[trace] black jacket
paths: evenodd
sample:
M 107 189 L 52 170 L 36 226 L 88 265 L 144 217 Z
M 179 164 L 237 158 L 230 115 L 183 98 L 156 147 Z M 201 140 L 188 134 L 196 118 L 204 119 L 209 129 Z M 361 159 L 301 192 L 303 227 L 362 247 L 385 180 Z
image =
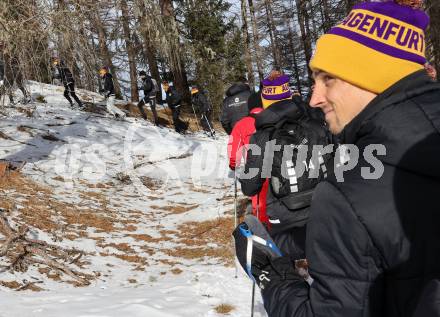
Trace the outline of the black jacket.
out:
M 56 78 L 60 79 L 64 86 L 66 86 L 70 84 L 74 84 L 74 79 L 72 74 L 70 70 L 65 64 L 62 60 L 56 67 L 56 71 L 53 77 Z
M 369 144 L 384 144 L 387 155 L 377 157 L 383 163 L 384 171 L 379 179 L 364 179 L 361 174 L 370 171 L 371 165 L 361 156 L 355 168 L 344 173 L 344 182 L 338 182 L 334 176 L 319 184 L 314 193 L 307 230 L 306 253 L 309 263 L 309 270 L 314 281 L 311 286 L 299 279 L 271 283 L 263 292 L 265 306 L 270 316 L 378 317 L 440 317 L 440 211 L 438 198 L 440 193 L 440 85 L 431 81 L 423 70 L 406 77 L 378 96 L 357 116 L 345 128 L 340 136 L 343 143 L 358 145 L 361 155 Z
M 229 88 L 226 92 L 226 97 L 223 102 L 222 112 L 220 120 L 224 129 L 229 136 L 236 122 L 242 118 L 248 115 L 249 111 L 248 106 L 248 99 L 251 93 L 250 88 L 247 84 L 241 83 L 236 83 Z
M 110 73 L 106 73 L 103 77 L 102 79 L 103 83 L 103 89 L 107 98 L 109 96 L 111 95 L 114 95 L 114 85 L 112 76 Z
M 168 105 L 171 109 L 175 108 L 180 105 L 181 101 L 181 97 L 180 93 L 176 90 L 174 86 L 170 86 L 166 92 L 166 101 Z
M 193 94 L 191 100 L 192 104 L 196 107 L 196 111 L 201 114 L 205 114 L 211 111 L 211 106 L 205 94 L 204 93 L 199 91 L 198 93 Z
M 156 92 L 155 87 L 153 83 L 152 77 L 147 75 L 143 80 L 142 78 L 142 85 L 139 89 L 144 91 L 144 96 L 146 97 L 155 96 Z

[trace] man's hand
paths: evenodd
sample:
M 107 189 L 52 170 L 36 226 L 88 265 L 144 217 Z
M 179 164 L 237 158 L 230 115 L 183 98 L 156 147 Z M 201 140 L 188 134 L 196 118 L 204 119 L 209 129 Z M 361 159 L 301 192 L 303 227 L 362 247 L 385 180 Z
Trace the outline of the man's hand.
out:
M 283 256 L 271 239 L 264 226 L 260 223 L 256 217 L 252 216 L 247 216 L 244 222 L 239 225 L 233 232 L 236 250 L 236 255 L 241 265 L 250 278 L 255 281 L 262 290 L 271 282 L 290 279 L 303 279 L 296 273 L 294 261 L 289 256 Z

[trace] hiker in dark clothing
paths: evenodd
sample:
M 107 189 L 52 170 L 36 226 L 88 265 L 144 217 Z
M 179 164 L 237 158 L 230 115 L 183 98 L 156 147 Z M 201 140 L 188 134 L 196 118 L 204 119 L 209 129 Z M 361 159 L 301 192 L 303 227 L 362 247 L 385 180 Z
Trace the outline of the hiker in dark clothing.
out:
M 243 194 L 250 196 L 260 193 L 266 180 L 262 174 L 264 165 L 271 166 L 271 177 L 268 177 L 270 185 L 266 200 L 268 221 L 268 231 L 272 238 L 284 254 L 289 254 L 299 259 L 305 258 L 306 223 L 308 219 L 311 200 L 315 187 L 323 178 L 325 174 L 321 172 L 320 163 L 314 164 L 320 172 L 318 177 L 310 179 L 308 171 L 312 170 L 308 164 L 313 153 L 313 146 L 319 145 L 325 147 L 329 142 L 329 134 L 323 121 L 318 121 L 309 116 L 303 107 L 301 99 L 294 100 L 288 87 L 289 77 L 278 71 L 272 71 L 268 77 L 264 79 L 261 97 L 264 110 L 256 116 L 255 123 L 256 132 L 252 136 L 249 143 L 260 148 L 262 153 L 256 154 L 252 151 L 248 153 L 245 168 L 246 175 L 249 170 L 257 170 L 261 171 L 254 177 L 240 179 Z M 300 177 L 299 166 L 295 166 L 296 172 L 291 175 L 292 168 L 287 163 L 289 157 L 292 164 L 297 164 L 297 158 L 294 154 L 287 156 L 287 148 L 296 145 L 295 140 L 302 142 L 308 146 L 307 156 L 303 158 L 304 162 L 304 172 Z M 275 152 L 272 160 L 264 156 L 271 145 L 269 141 L 276 142 L 277 146 L 285 146 Z M 283 176 L 281 171 L 284 167 L 291 177 L 288 182 L 283 181 Z M 329 160 L 323 158 L 322 165 Z
M 3 77 L 3 89 L 0 89 L 0 98 L 5 93 L 9 95 L 10 104 L 15 104 L 13 97 L 13 92 L 14 82 L 23 94 L 23 102 L 27 104 L 30 100 L 29 94 L 26 90 L 24 86 L 24 78 L 22 70 L 21 71 L 19 60 L 15 57 L 11 57 L 8 53 L 3 55 L 4 60 Z
M 115 117 L 120 119 L 124 119 L 126 115 L 124 112 L 115 106 L 115 91 L 114 87 L 113 76 L 109 72 L 107 67 L 102 67 L 99 72 L 102 82 L 103 89 L 99 92 L 104 95 L 106 102 L 106 106 L 108 114 L 109 113 Z
M 83 107 L 82 103 L 75 93 L 75 84 L 74 79 L 72 73 L 62 60 L 54 57 L 53 61 L 54 71 L 53 78 L 56 78 L 60 80 L 64 86 L 65 90 L 64 91 L 64 96 L 68 101 L 71 107 L 73 106 L 73 102 L 70 97 L 71 96 L 77 103 L 79 107 Z
M 143 90 L 144 94 L 143 98 L 139 101 L 138 106 L 140 112 L 145 121 L 147 119 L 147 115 L 144 109 L 144 105 L 149 104 L 152 112 L 155 125 L 159 125 L 159 121 L 156 109 L 156 99 L 159 88 L 157 83 L 155 79 L 150 76 L 144 71 L 139 71 L 139 77 L 142 81 L 142 85 L 139 90 Z
M 242 118 L 248 115 L 248 106 L 247 102 L 251 92 L 249 85 L 243 82 L 237 82 L 232 85 L 226 92 L 226 97 L 223 102 L 221 118 L 220 119 L 222 126 L 229 136 L 236 122 Z
M 191 100 L 192 104 L 196 107 L 196 111 L 200 119 L 200 123 L 202 127 L 205 132 L 209 133 L 209 135 L 214 136 L 215 132 L 212 125 L 211 119 L 211 114 L 212 108 L 205 94 L 196 87 L 191 88 Z
M 179 118 L 180 114 L 181 100 L 181 96 L 179 92 L 175 88 L 175 87 L 170 85 L 168 81 L 163 81 L 163 87 L 166 94 L 166 101 L 168 105 L 172 112 L 173 123 L 175 128 L 175 131 L 179 133 L 183 133 L 188 129 L 188 124 L 184 122 Z

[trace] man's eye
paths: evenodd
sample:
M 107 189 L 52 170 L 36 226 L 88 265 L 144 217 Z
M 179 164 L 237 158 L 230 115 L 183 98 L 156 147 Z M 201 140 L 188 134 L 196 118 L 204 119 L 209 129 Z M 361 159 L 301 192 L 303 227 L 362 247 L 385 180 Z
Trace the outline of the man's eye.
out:
M 330 84 L 335 78 L 331 76 L 327 75 L 325 76 L 324 76 L 323 80 L 325 84 L 326 85 Z

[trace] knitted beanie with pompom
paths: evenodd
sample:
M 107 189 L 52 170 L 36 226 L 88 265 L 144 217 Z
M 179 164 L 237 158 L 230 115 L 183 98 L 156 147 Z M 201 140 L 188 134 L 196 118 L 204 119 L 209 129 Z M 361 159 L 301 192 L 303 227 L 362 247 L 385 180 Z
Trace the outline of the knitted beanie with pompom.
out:
M 290 79 L 289 76 L 285 75 L 281 72 L 276 70 L 273 70 L 266 79 L 262 81 L 263 86 L 261 95 L 263 106 L 264 108 L 268 108 L 272 104 L 281 100 L 291 99 L 292 94 L 290 90 L 289 83 Z
M 429 23 L 429 18 L 421 9 L 424 1 L 418 0 L 396 0 L 392 1 L 385 1 L 365 2 L 355 5 L 347 17 L 338 25 L 334 27 L 318 40 L 315 53 L 310 63 L 312 71 L 324 71 L 334 76 L 366 90 L 379 94 L 403 78 L 419 70 L 423 69 L 426 62 L 425 53 L 425 31 Z

